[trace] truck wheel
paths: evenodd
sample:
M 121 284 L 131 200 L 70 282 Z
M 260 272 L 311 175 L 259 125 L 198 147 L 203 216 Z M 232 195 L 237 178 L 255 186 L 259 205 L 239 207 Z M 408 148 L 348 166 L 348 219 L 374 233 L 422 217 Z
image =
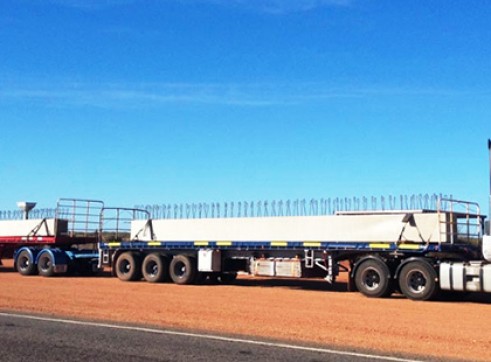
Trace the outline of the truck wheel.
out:
M 433 267 L 427 263 L 422 261 L 414 261 L 407 264 L 402 268 L 399 277 L 399 285 L 402 293 L 408 298 L 414 300 L 428 300 L 434 298 L 438 291 L 436 279 L 437 279 L 437 274 Z
M 22 275 L 26 276 L 33 275 L 37 272 L 36 266 L 32 257 L 32 254 L 27 251 L 28 250 L 23 250 L 19 255 L 17 258 L 16 263 L 16 268 L 18 272 Z
M 197 271 L 196 263 L 195 258 L 190 257 L 183 255 L 177 255 L 171 261 L 169 270 L 172 281 L 177 284 L 193 284 Z
M 116 262 L 116 274 L 119 279 L 125 281 L 135 281 L 141 279 L 141 263 L 140 259 L 138 255 L 132 252 L 125 252 L 119 256 Z
M 390 277 L 390 271 L 386 264 L 381 261 L 374 259 L 369 259 L 371 260 L 364 261 L 357 269 L 355 276 L 355 284 L 358 290 L 367 297 L 382 298 L 390 296 L 393 292 L 392 283 Z
M 143 276 L 146 281 L 154 283 L 161 282 L 165 281 L 168 277 L 169 268 L 167 260 L 163 257 L 157 253 L 151 253 L 146 256 L 143 261 L 142 268 L 142 272 Z
M 43 253 L 42 253 L 38 260 L 38 269 L 39 275 L 46 277 L 50 277 L 54 275 L 54 261 L 52 256 L 49 252 L 45 252 Z

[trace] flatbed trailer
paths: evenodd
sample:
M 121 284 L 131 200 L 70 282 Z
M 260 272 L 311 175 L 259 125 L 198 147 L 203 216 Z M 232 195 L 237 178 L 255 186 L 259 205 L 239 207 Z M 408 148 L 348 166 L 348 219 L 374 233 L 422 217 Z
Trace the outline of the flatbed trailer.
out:
M 398 290 L 410 299 L 423 300 L 434 298 L 440 289 L 491 292 L 491 264 L 481 257 L 484 238 L 485 246 L 490 243 L 489 236 L 482 236 L 484 216 L 480 214 L 477 204 L 461 201 L 440 199 L 439 204 L 447 203 L 449 209 L 354 212 L 345 212 L 324 216 L 295 216 L 181 219 L 135 219 L 134 215 L 126 220 L 132 227 L 124 233 L 116 232 L 116 235 L 126 235 L 122 240 L 103 240 L 99 243 L 100 263 L 112 267 L 115 275 L 122 280 L 128 281 L 144 279 L 150 282 L 172 281 L 178 284 L 201 283 L 205 278 L 230 282 L 241 272 L 257 276 L 298 278 L 323 277 L 332 284 L 340 272 L 348 272 L 351 287 L 370 297 L 385 297 Z M 118 212 L 144 213 L 143 210 L 122 209 Z M 455 211 L 461 207 L 465 211 Z
M 81 272 L 86 273 L 96 271 L 98 262 L 97 244 L 99 240 L 99 228 L 100 212 L 104 206 L 103 201 L 82 199 L 64 198 L 58 200 L 52 216 L 33 219 L 29 219 L 29 210 L 24 210 L 24 218 L 11 220 L 0 220 L 0 258 L 4 255 L 13 255 L 15 270 L 24 275 L 33 275 L 38 273 L 43 276 L 52 276 L 56 274 L 63 274 L 69 272 Z

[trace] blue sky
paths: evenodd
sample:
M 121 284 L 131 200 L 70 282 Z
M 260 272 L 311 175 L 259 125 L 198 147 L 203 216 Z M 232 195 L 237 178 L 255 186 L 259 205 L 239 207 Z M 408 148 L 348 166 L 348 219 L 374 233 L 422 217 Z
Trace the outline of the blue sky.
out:
M 433 193 L 442 193 L 479 202 L 487 214 L 489 180 L 486 141 L 491 135 L 491 5 L 489 1 L 295 0 L 2 0 L 0 10 L 0 209 L 12 209 L 19 200 L 36 201 L 44 207 L 52 207 L 59 197 L 97 198 L 117 206 L 182 202 L 263 200 Z

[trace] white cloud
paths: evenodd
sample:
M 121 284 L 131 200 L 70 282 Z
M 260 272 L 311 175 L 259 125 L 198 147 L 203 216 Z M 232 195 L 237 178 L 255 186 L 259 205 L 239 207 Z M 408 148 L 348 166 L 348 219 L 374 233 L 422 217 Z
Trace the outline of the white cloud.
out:
M 348 6 L 355 0 L 153 0 L 153 2 L 176 2 L 189 5 L 198 4 L 208 4 L 217 6 L 230 7 L 273 14 L 280 14 L 296 12 L 303 12 L 325 7 L 340 6 Z M 62 6 L 77 8 L 83 10 L 97 10 L 109 7 L 120 6 L 138 2 L 140 3 L 149 2 L 152 0 L 48 0 L 50 3 Z M 34 0 L 41 3 L 41 0 Z
M 55 107 L 75 107 L 86 106 L 106 108 L 134 108 L 138 109 L 163 106 L 171 104 L 200 104 L 232 106 L 260 107 L 278 105 L 283 106 L 324 102 L 333 99 L 390 96 L 440 96 L 447 97 L 465 95 L 465 91 L 458 91 L 447 89 L 408 87 L 387 87 L 353 86 L 347 85 L 335 86 L 319 83 L 302 83 L 298 84 L 290 83 L 223 84 L 215 83 L 165 83 L 119 84 L 114 83 L 98 84 L 64 83 L 39 83 L 31 82 L 29 86 L 13 85 L 4 85 L 0 87 L 0 103 L 18 102 L 40 104 Z
M 56 106 L 88 106 L 116 108 L 139 108 L 155 106 L 172 103 L 231 105 L 258 107 L 263 106 L 302 103 L 319 98 L 347 96 L 345 92 L 340 93 L 336 91 L 307 85 L 269 84 L 209 84 L 199 83 L 195 84 L 179 83 L 147 83 L 145 84 L 104 84 L 100 85 L 82 84 L 61 84 L 29 86 L 11 86 L 0 89 L 0 101 L 20 101 L 41 102 L 45 104 Z
M 258 85 L 208 84 L 163 83 L 159 84 L 100 84 L 96 85 L 86 84 L 60 84 L 29 86 L 8 86 L 0 88 L 0 101 L 22 101 L 39 102 L 54 106 L 90 106 L 108 108 L 139 108 L 155 106 L 172 103 L 213 104 L 228 105 L 261 106 L 283 102 L 282 98 L 271 90 Z
M 337 6 L 349 6 L 352 2 L 352 0 L 201 0 L 201 2 L 205 2 L 214 3 L 218 5 L 241 7 L 247 9 L 274 14 L 281 14 L 295 12 L 301 12 L 310 11 L 319 8 Z
M 138 0 L 48 0 L 48 2 L 57 5 L 85 10 L 97 10 L 109 7 L 119 6 L 128 4 L 136 2 Z M 45 1 L 41 0 L 40 4 L 45 3 Z

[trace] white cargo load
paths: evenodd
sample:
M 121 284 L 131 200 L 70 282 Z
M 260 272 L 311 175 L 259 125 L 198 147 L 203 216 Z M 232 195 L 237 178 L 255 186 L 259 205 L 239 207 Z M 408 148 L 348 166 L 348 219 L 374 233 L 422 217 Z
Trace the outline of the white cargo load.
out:
M 57 231 L 59 235 L 67 232 L 67 220 L 51 219 L 39 219 L 17 220 L 4 220 L 0 221 L 0 237 L 18 237 L 37 236 L 39 237 L 54 236 Z M 56 224 L 58 227 L 58 231 L 55 227 Z
M 431 213 L 419 211 L 370 214 L 315 216 L 254 217 L 244 218 L 223 218 L 177 219 L 133 220 L 131 226 L 131 236 L 133 240 L 149 241 L 153 240 L 164 241 L 194 241 L 198 240 L 215 241 L 319 241 L 342 242 L 395 242 L 399 240 L 410 242 L 447 242 L 447 234 L 446 229 L 449 224 L 444 221 L 448 214 L 442 213 Z M 410 223 L 406 220 L 409 214 L 413 218 Z M 155 235 L 151 235 L 151 226 Z

